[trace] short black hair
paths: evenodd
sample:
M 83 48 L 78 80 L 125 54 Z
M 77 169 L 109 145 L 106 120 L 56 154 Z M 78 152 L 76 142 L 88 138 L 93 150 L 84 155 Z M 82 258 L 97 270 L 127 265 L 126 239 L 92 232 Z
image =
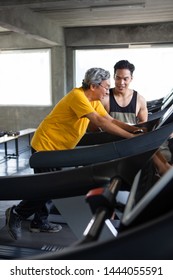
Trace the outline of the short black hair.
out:
M 132 76 L 135 69 L 135 66 L 127 60 L 121 60 L 117 62 L 114 66 L 114 74 L 116 73 L 117 69 L 128 69 L 131 73 Z

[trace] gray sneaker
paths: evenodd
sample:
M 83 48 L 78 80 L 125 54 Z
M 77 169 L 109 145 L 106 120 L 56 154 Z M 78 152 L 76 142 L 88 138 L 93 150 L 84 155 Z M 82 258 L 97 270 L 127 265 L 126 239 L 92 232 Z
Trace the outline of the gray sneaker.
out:
M 36 223 L 35 221 L 32 221 L 30 225 L 30 228 L 29 228 L 31 232 L 40 233 L 38 232 L 43 232 L 52 233 L 59 232 L 62 228 L 62 226 L 58 224 L 49 223 L 47 222 L 43 224 Z
M 5 213 L 6 215 L 6 225 L 8 232 L 12 238 L 16 240 L 20 238 L 21 236 L 21 220 L 19 216 L 15 213 L 13 211 L 15 207 L 15 206 L 12 207 L 7 209 Z

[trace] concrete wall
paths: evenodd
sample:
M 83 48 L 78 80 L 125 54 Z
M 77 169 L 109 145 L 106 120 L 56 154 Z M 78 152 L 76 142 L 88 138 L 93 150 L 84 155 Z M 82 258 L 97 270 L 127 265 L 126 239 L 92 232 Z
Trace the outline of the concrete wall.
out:
M 51 64 L 52 78 L 52 96 L 53 106 L 39 106 L 31 107 L 33 106 L 27 107 L 28 106 L 23 107 L 19 106 L 0 106 L 0 130 L 18 130 L 31 127 L 37 127 L 42 120 L 50 111 L 53 107 L 59 100 L 59 99 L 63 97 L 66 91 L 66 83 L 65 60 L 65 46 L 52 46 L 51 49 L 51 58 L 52 66 Z M 17 35 L 13 34 L 0 35 L 0 48 L 5 49 L 20 49 L 39 48 L 43 48 L 48 47 L 47 44 L 44 44 L 35 40 L 29 39 L 22 36 Z
M 168 23 L 154 24 L 133 25 L 115 26 L 93 27 L 69 28 L 65 28 L 65 42 L 68 49 L 66 60 L 71 62 L 74 61 L 74 50 L 82 48 L 85 49 L 97 48 L 124 47 L 128 47 L 129 45 L 152 44 L 173 44 L 173 22 Z M 72 65 L 71 67 L 67 67 L 67 88 L 69 91 L 73 84 Z
M 117 26 L 96 27 L 68 28 L 65 29 L 63 34 L 64 38 L 58 44 L 52 44 L 43 40 L 38 40 L 32 37 L 10 32 L 0 36 L 0 49 L 14 49 L 37 48 L 41 48 L 50 47 L 52 51 L 52 94 L 53 106 L 49 107 L 0 107 L 0 130 L 4 129 L 8 130 L 12 129 L 17 130 L 29 127 L 37 127 L 41 121 L 49 112 L 52 108 L 66 93 L 66 92 L 72 88 L 74 79 L 73 75 L 74 63 L 74 50 L 77 48 L 96 48 L 120 46 L 127 46 L 130 44 L 164 44 L 173 43 L 173 22 L 168 23 L 145 25 Z

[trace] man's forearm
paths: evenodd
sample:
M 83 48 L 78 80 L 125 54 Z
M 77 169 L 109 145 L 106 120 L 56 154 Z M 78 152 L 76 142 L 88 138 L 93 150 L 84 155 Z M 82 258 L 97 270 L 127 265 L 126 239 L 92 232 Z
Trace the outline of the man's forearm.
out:
M 113 120 L 112 121 L 112 122 L 120 127 L 125 130 L 131 133 L 135 133 L 133 132 L 139 128 L 136 126 L 129 125 L 125 123 L 115 119 Z

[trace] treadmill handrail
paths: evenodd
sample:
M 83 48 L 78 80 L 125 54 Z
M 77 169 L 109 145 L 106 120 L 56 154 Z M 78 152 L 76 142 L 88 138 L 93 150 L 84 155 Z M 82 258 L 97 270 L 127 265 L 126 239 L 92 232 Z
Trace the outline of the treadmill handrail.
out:
M 173 123 L 168 124 L 157 129 L 130 139 L 125 139 L 120 141 L 107 143 L 98 145 L 93 145 L 69 150 L 51 151 L 42 151 L 34 153 L 30 158 L 29 164 L 33 168 L 55 168 L 64 167 L 83 166 L 91 164 L 113 160 L 130 156 L 136 155 L 144 151 L 148 151 L 159 147 L 169 136 L 173 130 Z

